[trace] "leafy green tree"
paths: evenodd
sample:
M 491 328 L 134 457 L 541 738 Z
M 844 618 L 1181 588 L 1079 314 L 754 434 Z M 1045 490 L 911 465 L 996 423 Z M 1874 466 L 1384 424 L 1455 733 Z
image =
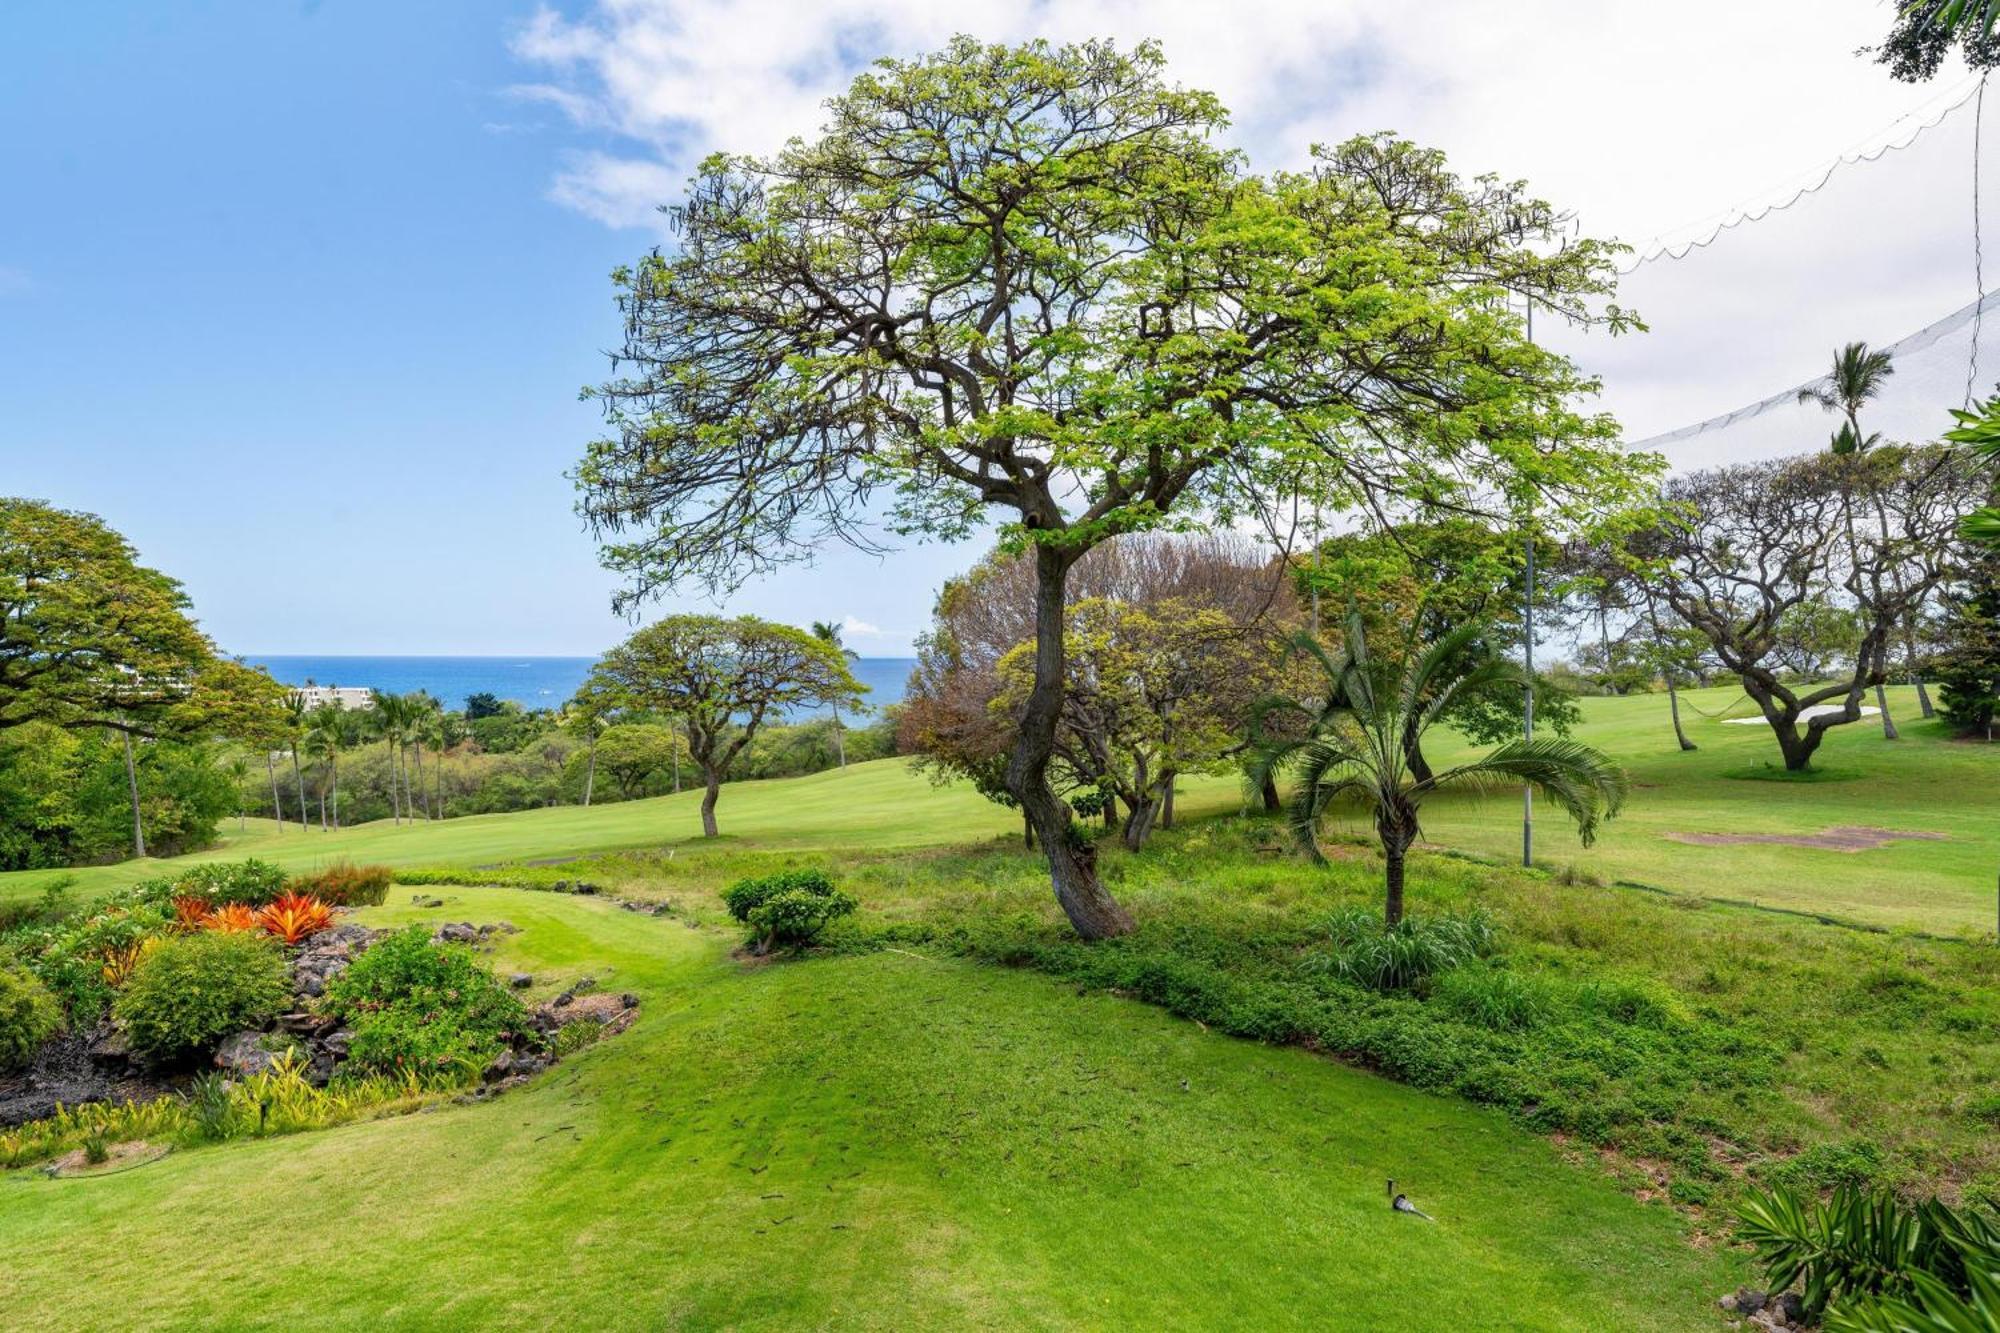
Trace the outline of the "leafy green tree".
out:
M 215 657 L 213 647 L 188 615 L 188 601 L 176 580 L 138 563 L 132 546 L 96 517 L 25 499 L 0 498 L 0 730 L 40 720 L 65 728 L 102 728 L 152 736 L 162 715 L 188 699 L 196 675 Z
M 306 719 L 305 744 L 309 753 L 323 765 L 324 776 L 321 785 L 320 806 L 322 831 L 339 827 L 338 761 L 343 739 L 341 710 L 337 704 L 323 704 L 311 710 Z M 329 826 L 329 801 L 331 805 L 331 822 Z
M 1048 780 L 1063 703 L 1066 577 L 1084 553 L 1120 532 L 1267 517 L 1296 497 L 1317 513 L 1368 503 L 1488 507 L 1510 516 L 1532 500 L 1551 525 L 1600 513 L 1637 492 L 1647 470 L 1616 450 L 1614 423 L 1570 407 L 1593 384 L 1561 356 L 1530 341 L 1507 302 L 1526 300 L 1568 322 L 1628 327 L 1611 294 L 1613 248 L 1569 235 L 1566 218 L 1513 184 L 1455 177 L 1439 154 L 1381 135 L 1315 151 L 1308 169 L 1257 176 L 1224 141 L 1227 112 L 1212 95 L 1171 85 L 1156 45 L 988 46 L 964 37 L 932 56 L 881 63 L 829 103 L 826 129 L 765 159 L 719 153 L 705 161 L 673 215 L 679 243 L 615 274 L 626 329 L 615 378 L 591 390 L 610 426 L 577 468 L 580 504 L 629 607 L 689 581 L 724 589 L 839 538 L 865 545 L 878 514 L 900 534 L 961 539 L 995 518 L 1037 569 L 1035 677 L 1003 778 L 1041 838 L 1056 897 L 1080 935 L 1103 938 L 1131 928 Z
M 1458 698 L 1512 680 L 1517 689 L 1524 683 L 1518 666 L 1473 652 L 1478 626 L 1464 625 L 1425 647 L 1410 640 L 1400 651 L 1378 659 L 1370 654 L 1361 617 L 1349 615 L 1338 660 L 1309 635 L 1299 635 L 1298 646 L 1320 663 L 1328 678 L 1324 704 L 1275 698 L 1260 710 L 1265 721 L 1288 713 L 1308 720 L 1302 735 L 1281 737 L 1259 747 L 1258 775 L 1284 771 L 1296 781 L 1287 817 L 1300 847 L 1316 860 L 1322 859 L 1316 831 L 1328 810 L 1343 801 L 1356 803 L 1372 817 L 1385 858 L 1385 924 L 1393 929 L 1403 918 L 1406 853 L 1420 833 L 1420 805 L 1434 792 L 1454 788 L 1479 789 L 1504 782 L 1528 784 L 1567 811 L 1588 846 L 1601 822 L 1618 811 L 1629 788 L 1625 774 L 1606 755 L 1577 741 L 1553 738 L 1515 739 L 1484 756 L 1419 779 L 1410 769 L 1405 735 L 1426 730 L 1448 716 Z
M 704 779 L 705 792 L 701 808 L 704 836 L 718 836 L 715 810 L 721 786 L 736 759 L 765 722 L 793 710 L 858 704 L 865 688 L 849 674 L 846 658 L 835 647 L 799 629 L 748 616 L 731 619 L 701 615 L 672 616 L 641 629 L 604 656 L 592 670 L 591 685 L 605 693 L 681 719 L 686 727 L 688 748 Z
M 647 794 L 646 782 L 652 775 L 668 773 L 687 749 L 677 728 L 654 724 L 619 724 L 605 729 L 596 743 L 597 762 L 617 783 L 621 800 Z
M 466 697 L 464 713 L 469 722 L 499 714 L 502 709 L 502 702 L 490 692 L 476 692 Z

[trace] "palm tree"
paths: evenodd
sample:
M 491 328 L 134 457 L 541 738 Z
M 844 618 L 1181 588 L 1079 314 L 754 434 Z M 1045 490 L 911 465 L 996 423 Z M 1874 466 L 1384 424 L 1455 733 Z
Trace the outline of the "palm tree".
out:
M 377 723 L 381 727 L 388 750 L 389 788 L 394 822 L 400 825 L 403 821 L 402 806 L 399 802 L 398 782 L 403 733 L 408 721 L 408 707 L 402 697 L 373 689 L 371 696 Z
M 336 705 L 327 704 L 313 710 L 306 738 L 308 752 L 324 764 L 328 781 L 322 786 L 320 806 L 323 832 L 329 828 L 328 805 L 330 795 L 332 808 L 331 827 L 337 829 L 339 825 L 338 798 L 338 755 L 341 743 L 340 710 Z
M 420 690 L 407 696 L 409 732 L 414 753 L 415 791 L 426 821 L 433 819 L 429 793 L 424 783 L 422 763 L 424 742 L 435 734 L 434 720 L 441 711 L 441 703 L 425 691 Z
M 1826 410 L 1841 412 L 1845 422 L 1831 438 L 1831 452 L 1842 454 L 1865 452 L 1880 440 L 1879 432 L 1863 437 L 1858 419 L 1860 408 L 1880 394 L 1888 378 L 1895 373 L 1890 352 L 1870 349 L 1865 342 L 1853 342 L 1836 351 L 1830 373 L 1823 379 L 1798 391 L 1797 400 L 1802 403 L 1816 403 Z
M 249 777 L 251 769 L 247 758 L 237 754 L 229 759 L 225 770 L 235 786 L 239 811 L 239 835 L 245 831 L 247 822 L 246 804 L 243 798 L 243 788 Z
M 811 633 L 815 638 L 836 648 L 850 661 L 859 661 L 859 654 L 845 647 L 842 641 L 842 626 L 829 622 L 814 621 L 811 626 Z M 844 739 L 844 729 L 840 715 L 839 705 L 837 701 L 832 706 L 832 719 L 838 766 L 845 769 Z
M 295 691 L 287 695 L 284 707 L 284 715 L 287 739 L 294 769 L 296 786 L 300 809 L 302 831 L 310 831 L 300 759 L 300 742 L 304 734 L 308 709 L 303 692 Z
M 1419 808 L 1428 795 L 1449 788 L 1479 789 L 1503 783 L 1527 783 L 1570 814 L 1588 846 L 1602 820 L 1616 813 L 1627 792 L 1627 777 L 1606 755 L 1581 743 L 1556 738 L 1512 741 L 1484 756 L 1421 778 L 1411 771 L 1408 740 L 1434 725 L 1463 697 L 1501 685 L 1525 686 L 1525 676 L 1512 662 L 1473 651 L 1483 626 L 1465 623 L 1427 646 L 1410 641 L 1402 655 L 1385 661 L 1368 653 L 1359 613 L 1349 612 L 1343 653 L 1337 661 L 1310 635 L 1298 635 L 1294 645 L 1317 660 L 1329 680 L 1326 701 L 1311 706 L 1287 699 L 1270 699 L 1258 707 L 1253 735 L 1259 738 L 1252 781 L 1286 770 L 1297 779 L 1287 818 L 1301 848 L 1320 861 L 1317 827 L 1329 807 L 1342 800 L 1354 800 L 1372 814 L 1385 858 L 1385 925 L 1395 927 L 1403 917 L 1406 853 L 1420 834 Z M 1264 741 L 1267 720 L 1284 712 L 1305 718 L 1294 736 Z
M 1798 401 L 1816 403 L 1826 410 L 1841 412 L 1845 420 L 1830 440 L 1830 452 L 1843 455 L 1865 454 L 1881 440 L 1880 431 L 1863 436 L 1858 422 L 1860 408 L 1880 394 L 1888 378 L 1895 373 L 1890 352 L 1870 350 L 1865 342 L 1853 342 L 1836 352 L 1829 376 L 1798 392 Z M 1875 687 L 1885 740 L 1900 739 L 1889 709 L 1884 681 L 1878 678 Z M 1914 629 L 1906 619 L 1902 627 L 1907 664 L 1913 673 L 1917 672 Z M 1930 717 L 1935 712 L 1919 675 L 1917 686 L 1923 716 Z M 1858 551 L 1851 513 L 1844 513 L 1851 557 Z M 1887 539 L 1887 518 L 1878 507 L 1878 517 Z

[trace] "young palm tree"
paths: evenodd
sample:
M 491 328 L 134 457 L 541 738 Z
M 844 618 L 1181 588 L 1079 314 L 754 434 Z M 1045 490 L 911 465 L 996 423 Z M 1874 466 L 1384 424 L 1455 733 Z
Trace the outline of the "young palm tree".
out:
M 251 771 L 248 759 L 238 754 L 227 761 L 226 770 L 236 790 L 239 810 L 239 835 L 246 831 L 247 821 L 246 803 L 243 798 L 243 790 Z
M 302 831 L 309 831 L 309 821 L 300 758 L 300 744 L 305 732 L 308 709 L 304 694 L 295 691 L 287 695 L 284 707 L 285 730 L 294 770 Z
M 1872 349 L 1864 342 L 1852 342 L 1837 351 L 1827 377 L 1799 391 L 1797 397 L 1800 403 L 1816 403 L 1828 411 L 1838 411 L 1845 417 L 1844 423 L 1831 439 L 1831 452 L 1844 454 L 1865 452 L 1881 439 L 1879 432 L 1862 436 L 1858 419 L 1860 408 L 1878 395 L 1894 372 L 1891 353 Z
M 859 654 L 845 647 L 842 641 L 842 629 L 840 625 L 830 622 L 814 621 L 810 628 L 814 637 L 839 649 L 848 661 L 859 661 Z M 836 701 L 832 706 L 832 719 L 838 767 L 845 769 L 844 739 L 844 728 L 840 716 L 839 705 Z
M 1343 652 L 1336 661 L 1311 635 L 1299 635 L 1295 645 L 1316 659 L 1328 675 L 1327 699 L 1313 706 L 1282 698 L 1266 701 L 1256 712 L 1253 783 L 1286 771 L 1297 781 L 1287 818 L 1302 849 L 1319 861 L 1318 827 L 1328 808 L 1343 800 L 1355 802 L 1372 815 L 1385 858 L 1385 925 L 1395 927 L 1403 916 L 1406 853 L 1420 834 L 1419 807 L 1434 792 L 1451 788 L 1478 789 L 1503 783 L 1528 783 L 1572 816 L 1587 846 L 1601 822 L 1619 810 L 1627 791 L 1627 776 L 1601 752 L 1580 743 L 1557 738 L 1511 741 L 1483 757 L 1420 778 L 1410 769 L 1410 744 L 1466 695 L 1502 684 L 1525 685 L 1525 676 L 1510 662 L 1474 651 L 1482 626 L 1469 622 L 1427 646 L 1410 642 L 1401 657 L 1383 660 L 1369 654 L 1359 614 L 1349 614 Z M 1304 725 L 1287 738 L 1265 740 L 1267 722 L 1282 712 L 1304 717 Z

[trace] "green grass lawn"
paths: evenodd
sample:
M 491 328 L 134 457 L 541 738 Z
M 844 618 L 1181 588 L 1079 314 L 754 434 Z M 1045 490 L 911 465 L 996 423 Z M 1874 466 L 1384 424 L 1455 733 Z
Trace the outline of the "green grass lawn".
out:
M 401 888 L 373 920 L 508 919 L 525 928 L 496 959 L 555 983 L 587 970 L 646 1002 L 635 1028 L 498 1101 L 290 1137 L 186 1151 L 122 1175 L 58 1181 L 19 1171 L 0 1179 L 0 1297 L 9 1327 L 900 1327 L 1340 1327 L 1582 1329 L 1703 1327 L 1714 1296 L 1745 1276 L 1733 1252 L 1688 1245 L 1680 1215 L 1632 1200 L 1595 1163 L 1459 1101 L 1426 1095 L 1302 1052 L 1230 1040 L 1141 1004 L 955 959 L 889 951 L 745 969 L 727 957 L 728 936 L 573 898 L 500 889 L 448 889 L 443 912 L 416 912 Z M 1391 1174 L 1439 1221 L 1430 1225 L 1389 1211 L 1382 1183 Z
M 1627 767 L 1635 784 L 1630 803 L 1588 850 L 1555 810 L 1540 810 L 1536 861 L 1607 881 L 1629 880 L 1682 893 L 1826 915 L 1862 923 L 1943 933 L 1993 931 L 2000 851 L 2000 748 L 1950 739 L 1938 724 L 1917 721 L 1913 690 L 1889 692 L 1905 739 L 1886 742 L 1872 718 L 1833 731 L 1816 760 L 1835 780 L 1800 784 L 1726 776 L 1777 763 L 1776 745 L 1763 726 L 1731 726 L 1705 714 L 1743 716 L 1755 711 L 1738 691 L 1714 688 L 1688 694 L 1683 719 L 1700 750 L 1683 754 L 1674 744 L 1663 695 L 1583 700 L 1579 737 L 1605 749 Z M 682 856 L 733 848 L 898 850 L 963 844 L 1016 835 L 1018 817 L 961 785 L 939 788 L 893 758 L 799 779 L 730 784 L 718 809 L 724 840 L 710 847 L 699 836 L 698 797 L 694 792 L 634 802 L 459 818 L 432 825 L 379 822 L 328 834 L 252 819 L 243 835 L 228 821 L 221 846 L 186 860 L 255 855 L 298 870 L 343 858 L 402 867 L 570 857 L 619 849 L 672 847 Z M 1520 851 L 1520 797 L 1510 793 L 1436 800 L 1425 807 L 1425 836 L 1433 843 L 1512 861 Z M 1843 824 L 1944 834 L 1942 841 L 1908 840 L 1854 853 L 1768 844 L 1701 846 L 1671 840 L 1669 833 L 1814 833 Z M 1179 805 L 1190 816 L 1239 809 L 1242 797 L 1234 777 L 1208 776 L 1187 780 Z M 72 871 L 80 891 L 90 894 L 160 873 L 162 862 L 142 860 Z M 57 875 L 46 871 L 0 874 L 0 901 L 32 895 Z M 1439 759 L 1458 752 L 1448 743 L 1434 747 Z
M 1782 765 L 1768 727 L 1731 725 L 1709 715 L 1755 716 L 1754 704 L 1732 688 L 1695 691 L 1684 698 L 1683 721 L 1698 751 L 1682 753 L 1675 744 L 1664 695 L 1580 700 L 1584 722 L 1575 734 L 1612 754 L 1630 773 L 1634 788 L 1625 812 L 1605 827 L 1595 846 L 1586 850 L 1557 810 L 1538 810 L 1537 862 L 1609 880 L 1625 879 L 1707 897 L 1749 902 L 1873 924 L 1942 932 L 1995 930 L 1995 874 L 2000 871 L 2000 747 L 1948 739 L 1941 724 L 1920 722 L 1913 689 L 1888 691 L 1904 739 L 1887 742 L 1873 717 L 1832 730 L 1814 761 L 1837 780 L 1806 783 L 1752 780 L 1726 774 Z M 1517 791 L 1482 799 L 1456 798 L 1425 805 L 1424 832 L 1431 842 L 1518 861 L 1521 847 L 1521 800 Z M 1841 825 L 1943 833 L 1944 841 L 1900 841 L 1855 853 L 1765 844 L 1691 845 L 1666 838 L 1669 833 L 1813 833 Z

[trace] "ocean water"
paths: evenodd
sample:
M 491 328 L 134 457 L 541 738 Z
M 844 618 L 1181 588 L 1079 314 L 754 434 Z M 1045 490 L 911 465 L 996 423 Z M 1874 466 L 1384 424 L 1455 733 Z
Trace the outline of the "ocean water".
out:
M 597 659 L 586 657 L 251 655 L 245 660 L 266 667 L 277 680 L 288 685 L 357 686 L 396 694 L 424 690 L 453 709 L 460 709 L 469 695 L 483 692 L 533 708 L 554 708 L 571 698 Z M 852 664 L 853 673 L 870 691 L 866 698 L 871 706 L 900 702 L 914 658 L 865 657 Z

